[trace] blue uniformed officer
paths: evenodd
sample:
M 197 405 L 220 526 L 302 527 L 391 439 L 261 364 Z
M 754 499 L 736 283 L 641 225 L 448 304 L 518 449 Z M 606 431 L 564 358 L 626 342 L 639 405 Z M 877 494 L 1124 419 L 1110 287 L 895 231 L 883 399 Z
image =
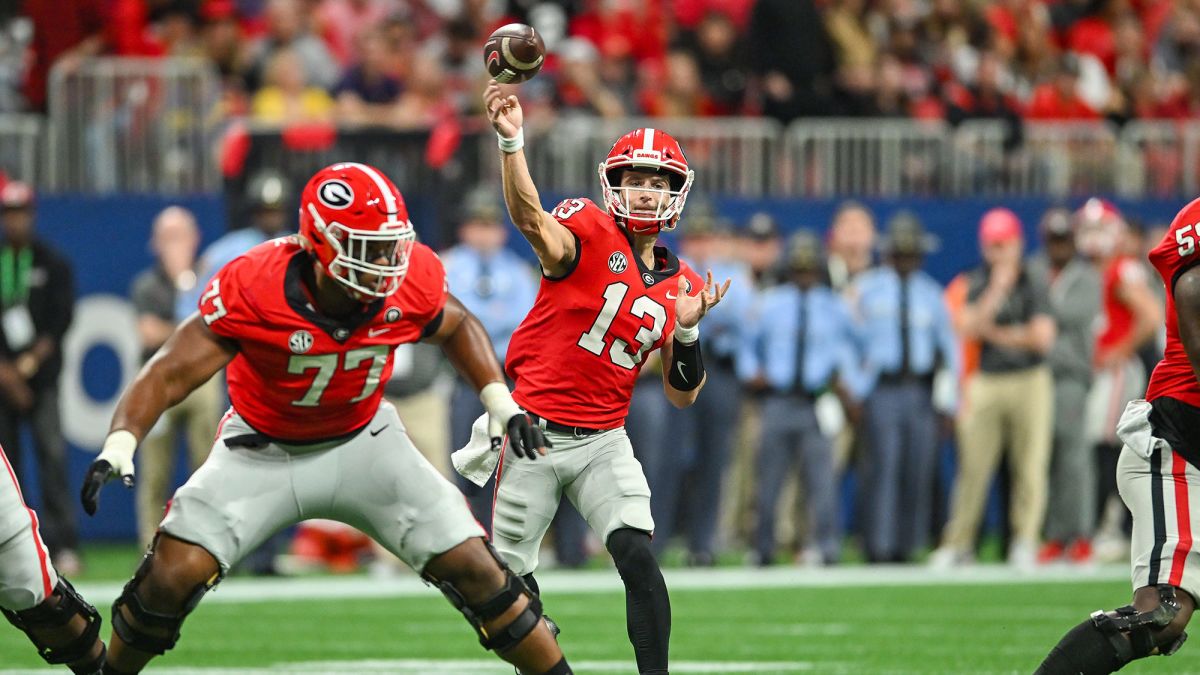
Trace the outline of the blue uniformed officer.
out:
M 861 388 L 856 328 L 844 301 L 822 282 L 824 266 L 820 241 L 812 231 L 799 230 L 789 242 L 785 258 L 786 282 L 764 292 L 759 305 L 758 317 L 750 326 L 752 337 L 744 342 L 736 364 L 739 375 L 752 388 L 764 390 L 761 437 L 757 465 L 757 525 L 754 545 L 757 564 L 768 565 L 774 557 L 776 513 L 783 482 L 799 461 L 806 499 L 809 522 L 803 560 L 832 565 L 840 559 L 841 531 L 830 424 L 818 409 L 818 397 L 833 390 L 852 409 Z
M 890 220 L 882 247 L 886 263 L 865 273 L 858 279 L 855 310 L 864 340 L 864 386 L 873 387 L 863 406 L 868 436 L 865 470 L 865 550 L 871 562 L 908 562 L 926 547 L 931 524 L 939 428 L 939 416 L 953 413 L 955 387 L 941 385 L 958 381 L 959 351 L 941 285 L 921 269 L 924 256 L 936 248 L 936 240 L 924 230 L 916 216 L 903 210 Z M 940 385 L 935 398 L 935 378 Z
M 689 219 L 681 230 L 681 256 L 695 269 L 711 269 L 715 278 L 734 279 L 720 307 L 706 318 L 706 329 L 701 343 L 706 365 L 706 393 L 691 407 L 671 411 L 671 438 L 657 448 L 646 469 L 653 497 L 651 505 L 656 527 L 654 545 L 661 552 L 678 526 L 686 528 L 689 566 L 709 566 L 715 563 L 715 543 L 723 482 L 740 413 L 741 388 L 734 365 L 744 327 L 751 316 L 754 284 L 748 266 L 734 257 L 731 223 L 710 211 Z

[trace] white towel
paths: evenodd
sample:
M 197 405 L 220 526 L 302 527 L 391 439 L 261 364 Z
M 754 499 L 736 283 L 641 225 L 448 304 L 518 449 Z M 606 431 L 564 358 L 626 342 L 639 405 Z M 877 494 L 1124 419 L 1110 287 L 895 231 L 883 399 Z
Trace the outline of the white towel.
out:
M 1128 447 L 1142 457 L 1149 459 L 1156 447 L 1168 448 L 1166 441 L 1153 436 L 1149 418 L 1152 407 L 1147 400 L 1138 399 L 1129 402 L 1117 424 L 1117 436 Z
M 464 447 L 453 452 L 451 457 L 454 468 L 459 474 L 481 487 L 486 484 L 498 464 L 500 457 L 499 447 L 494 448 L 488 433 L 488 414 L 484 413 L 472 423 L 470 440 Z

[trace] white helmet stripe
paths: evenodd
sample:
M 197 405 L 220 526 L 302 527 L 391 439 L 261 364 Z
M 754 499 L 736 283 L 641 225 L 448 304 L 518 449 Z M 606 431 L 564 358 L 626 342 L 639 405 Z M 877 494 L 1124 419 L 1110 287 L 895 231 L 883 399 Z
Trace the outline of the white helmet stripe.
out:
M 654 150 L 654 142 L 655 128 L 644 128 L 644 138 L 642 151 L 650 151 Z
M 377 187 L 383 196 L 388 216 L 387 222 L 390 224 L 402 224 L 396 218 L 398 211 L 395 197 L 387 183 L 381 175 L 369 166 L 358 163 L 349 162 L 345 164 L 358 169 L 374 181 Z

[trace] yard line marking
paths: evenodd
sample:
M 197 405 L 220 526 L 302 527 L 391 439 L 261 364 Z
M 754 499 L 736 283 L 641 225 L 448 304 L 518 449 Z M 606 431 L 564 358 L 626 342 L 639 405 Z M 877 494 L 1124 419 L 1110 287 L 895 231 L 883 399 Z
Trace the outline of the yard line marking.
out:
M 790 588 L 988 585 L 1085 582 L 1128 580 L 1127 565 L 1108 565 L 1087 567 L 1051 566 L 1031 572 L 1021 572 L 1004 565 L 977 565 L 937 572 L 918 565 L 879 565 L 811 569 L 795 567 L 758 568 L 664 569 L 668 588 L 673 591 L 704 590 L 736 590 Z M 278 578 L 231 578 L 224 581 L 205 597 L 204 604 L 430 596 L 438 595 L 415 575 L 384 579 L 366 576 Z M 580 571 L 552 570 L 537 574 L 543 595 L 623 592 L 623 585 L 614 569 Z M 83 596 L 90 598 L 116 598 L 125 583 L 76 583 Z
M 414 659 L 352 661 L 348 660 L 277 664 L 269 667 L 212 667 L 206 668 L 184 667 L 155 669 L 156 673 L 163 675 L 276 675 L 283 673 L 299 675 L 355 675 L 365 673 L 386 673 L 392 675 L 459 675 L 512 674 L 512 666 L 495 659 Z M 783 673 L 810 672 L 817 669 L 818 663 L 803 661 L 683 661 L 672 663 L 671 671 L 681 673 Z M 582 672 L 625 673 L 636 667 L 631 661 L 609 660 L 572 661 L 572 667 Z M 22 670 L 4 671 L 7 675 L 42 675 L 59 670 L 43 668 Z M 841 668 L 836 664 L 823 661 L 820 665 L 822 672 L 830 672 L 830 667 Z

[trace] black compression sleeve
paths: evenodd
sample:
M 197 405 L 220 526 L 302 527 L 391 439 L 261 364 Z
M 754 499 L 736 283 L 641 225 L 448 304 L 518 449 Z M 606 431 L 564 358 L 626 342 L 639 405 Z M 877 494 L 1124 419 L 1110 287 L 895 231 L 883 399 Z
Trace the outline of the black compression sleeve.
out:
M 705 373 L 701 352 L 698 341 L 690 344 L 683 344 L 677 339 L 673 339 L 673 354 L 668 379 L 671 386 L 680 391 L 690 391 L 695 389 L 700 385 Z

